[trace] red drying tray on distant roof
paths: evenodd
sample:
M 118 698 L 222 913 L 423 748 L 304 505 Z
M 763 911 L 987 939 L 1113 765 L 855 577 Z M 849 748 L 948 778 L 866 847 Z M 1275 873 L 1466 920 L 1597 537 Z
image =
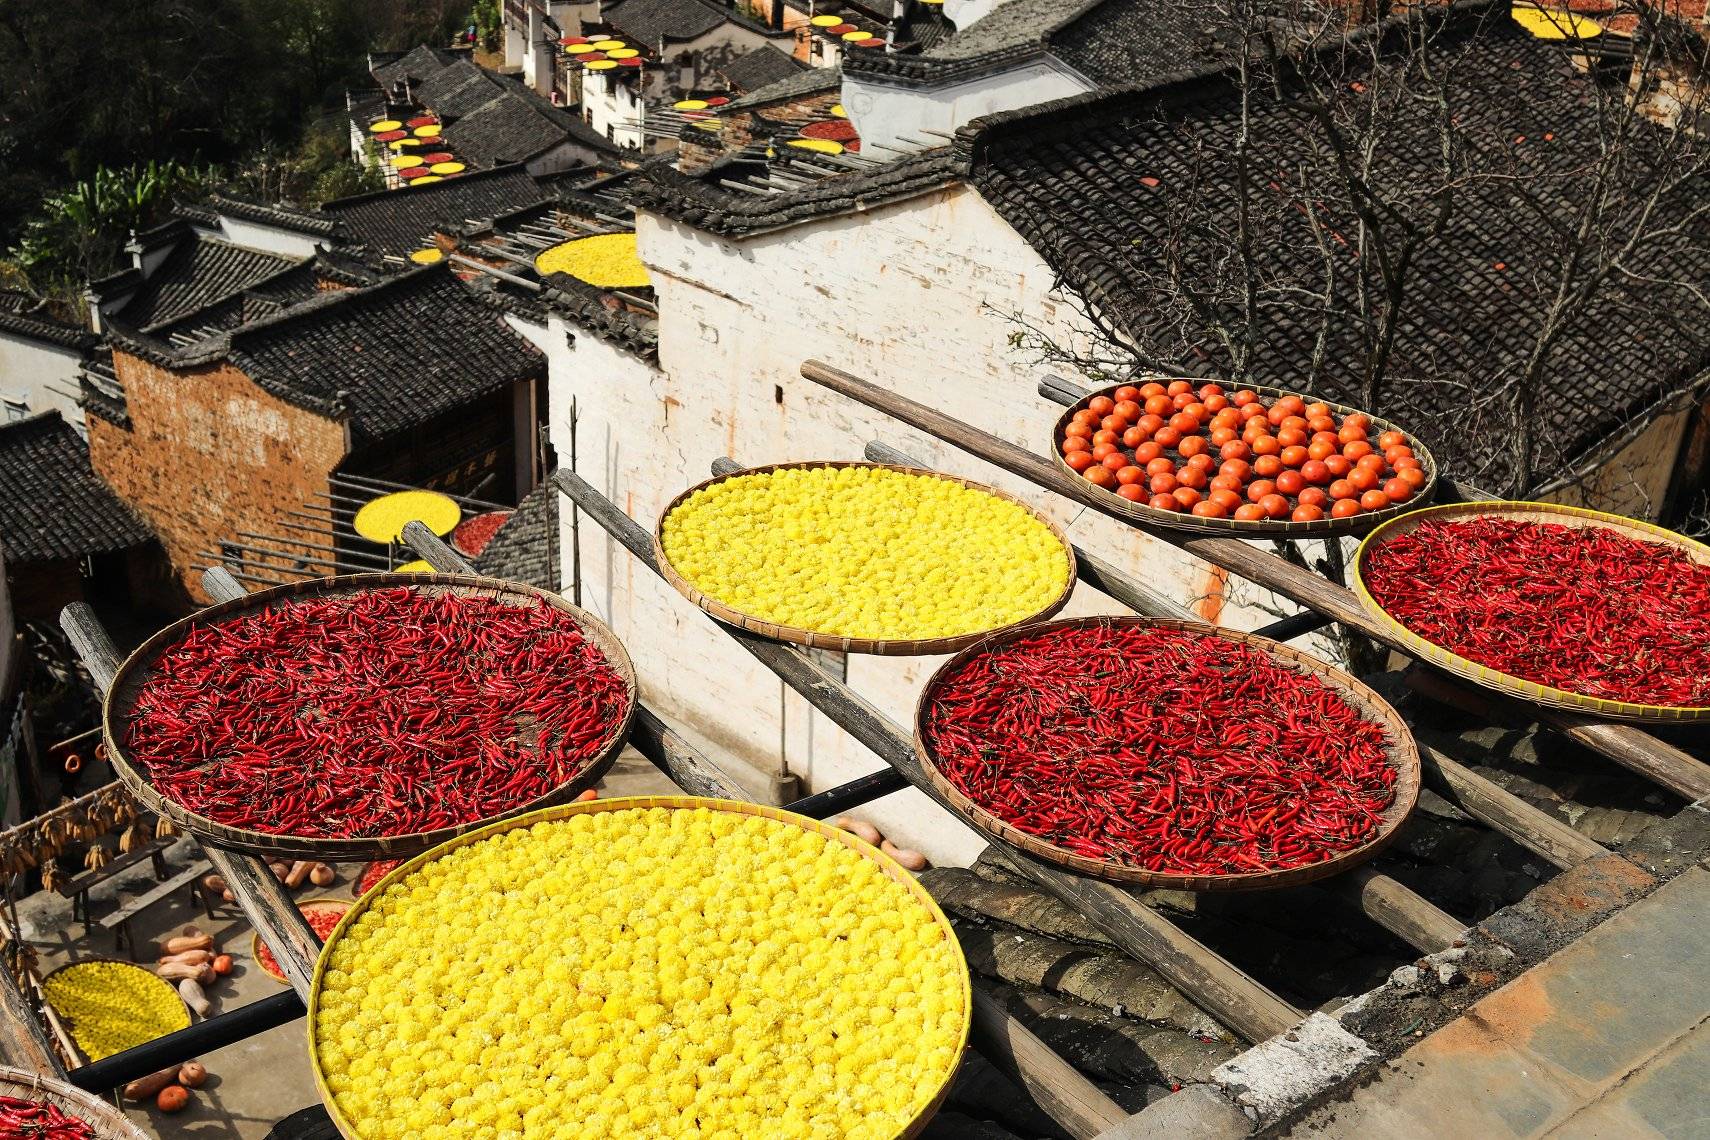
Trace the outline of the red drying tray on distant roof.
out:
M 704 101 L 711 107 L 723 106 L 730 102 L 729 98 L 722 96 L 709 97 Z
M 436 116 L 429 115 L 425 115 L 409 119 L 405 125 L 412 129 L 424 126 L 434 125 L 438 125 L 439 121 Z
M 557 42 L 561 45 L 567 46 L 577 44 L 583 44 L 591 42 L 588 37 L 578 36 L 564 36 Z
M 847 23 L 841 23 L 832 26 L 819 29 L 823 34 L 830 36 L 841 37 L 842 35 L 860 30 L 857 26 Z
M 411 167 L 397 171 L 400 178 L 407 179 L 412 179 L 427 176 L 430 172 L 426 165 Z
M 407 136 L 407 132 L 402 129 L 378 133 L 372 136 L 375 141 L 382 142 L 389 142 L 401 139 Z
M 430 166 L 437 163 L 455 161 L 455 156 L 452 152 L 444 151 L 431 152 L 421 156 L 424 164 Z
M 640 58 L 627 58 L 615 61 L 621 66 L 638 68 L 644 65 L 644 60 Z
M 810 123 L 800 128 L 798 133 L 805 138 L 819 139 L 846 143 L 857 139 L 857 131 L 854 124 L 843 118 Z

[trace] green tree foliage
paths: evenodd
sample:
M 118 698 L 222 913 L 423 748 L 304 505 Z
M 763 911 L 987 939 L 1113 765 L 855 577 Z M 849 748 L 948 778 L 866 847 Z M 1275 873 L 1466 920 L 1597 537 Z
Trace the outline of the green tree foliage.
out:
M 11 245 L 38 201 L 97 174 L 155 161 L 239 167 L 266 147 L 291 152 L 308 124 L 327 111 L 343 110 L 345 89 L 367 87 L 367 52 L 406 48 L 421 42 L 442 43 L 468 19 L 469 0 L 64 0 L 0 0 L 0 245 Z
M 77 293 L 86 281 L 112 272 L 119 252 L 131 231 L 143 229 L 161 220 L 173 201 L 192 200 L 213 183 L 216 174 L 209 168 L 188 166 L 174 161 L 154 162 L 114 169 L 99 166 L 89 178 L 43 200 L 36 214 L 26 224 L 12 255 L 12 263 L 35 290 L 63 295 Z

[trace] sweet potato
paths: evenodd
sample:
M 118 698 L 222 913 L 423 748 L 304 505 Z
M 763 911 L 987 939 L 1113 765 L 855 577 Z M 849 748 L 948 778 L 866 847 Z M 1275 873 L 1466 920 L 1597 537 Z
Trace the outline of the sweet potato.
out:
M 145 1101 L 154 1096 L 163 1089 L 177 1080 L 180 1071 L 179 1067 L 174 1066 L 135 1080 L 126 1085 L 123 1090 L 124 1099 L 138 1102 Z
M 882 836 L 878 829 L 869 823 L 849 817 L 840 817 L 834 822 L 834 826 L 853 834 L 871 844 L 878 845 L 882 840 Z
M 177 936 L 167 940 L 163 947 L 165 956 L 169 957 L 195 950 L 211 950 L 213 946 L 213 936 L 203 933 L 199 933 L 195 935 L 185 935 Z
M 196 966 L 212 961 L 214 955 L 211 950 L 199 949 L 162 956 L 159 960 L 159 964 L 178 963 Z
M 907 870 L 914 871 L 920 871 L 926 869 L 928 862 L 924 855 L 915 850 L 901 848 L 887 840 L 883 840 L 880 845 L 881 851 L 889 855 Z
M 285 885 L 291 889 L 297 889 L 305 881 L 314 865 L 311 861 L 297 861 L 292 864 L 284 880 Z

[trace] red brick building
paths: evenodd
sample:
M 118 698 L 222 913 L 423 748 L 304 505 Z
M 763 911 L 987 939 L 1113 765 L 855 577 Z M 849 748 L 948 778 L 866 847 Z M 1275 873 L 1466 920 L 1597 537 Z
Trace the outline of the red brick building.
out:
M 116 328 L 111 333 L 117 396 L 88 402 L 91 458 L 94 468 L 158 533 L 184 595 L 200 600 L 199 568 L 220 560 L 222 543 L 240 531 L 275 533 L 293 511 L 327 492 L 334 472 L 378 478 L 514 503 L 538 481 L 536 391 L 544 384 L 545 359 L 507 325 L 501 312 L 470 290 L 441 263 L 362 287 L 342 288 L 321 279 L 320 290 L 264 316 L 236 297 L 147 332 Z M 328 525 L 323 538 L 329 548 L 345 540 Z

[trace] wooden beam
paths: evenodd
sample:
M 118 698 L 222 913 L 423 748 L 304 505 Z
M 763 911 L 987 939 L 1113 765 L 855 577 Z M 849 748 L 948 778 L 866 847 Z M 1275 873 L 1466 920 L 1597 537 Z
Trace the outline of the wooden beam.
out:
M 1420 743 L 1421 766 L 1424 783 L 1471 816 L 1498 831 L 1559 868 L 1567 868 L 1608 853 L 1606 849 L 1567 825 L 1462 765 L 1441 751 Z
M 978 1051 L 1030 1093 L 1041 1108 L 1078 1140 L 1089 1140 L 1128 1117 L 1120 1107 L 1013 1017 L 975 990 L 973 1038 Z M 645 707 L 639 708 L 632 724 L 630 743 L 690 794 L 745 801 L 751 799 L 742 787 Z M 473 571 L 468 562 L 419 522 L 412 521 L 403 528 L 403 542 L 441 573 L 463 573 Z
M 1049 458 L 971 426 L 944 413 L 821 362 L 809 360 L 801 366 L 801 376 L 954 445 L 991 464 L 1103 513 L 1329 616 L 1345 626 L 1405 654 L 1410 650 L 1390 629 L 1369 615 L 1352 592 L 1241 539 L 1203 536 L 1140 524 L 1081 491 L 1080 481 L 1064 473 Z M 1710 794 L 1710 766 L 1634 727 L 1595 720 L 1534 706 L 1530 715 L 1622 765 L 1695 801 Z
M 1269 1038 L 1302 1020 L 1302 1014 L 1222 958 L 1138 902 L 1131 894 L 1106 884 L 1065 875 L 1006 849 L 1002 853 L 1046 889 L 1100 927 L 1118 946 L 1149 964 L 1222 1023 L 1254 1042 Z M 847 732 L 953 815 L 954 809 L 926 775 L 905 732 L 799 650 L 720 623 L 718 627 Z M 651 570 L 658 571 L 650 535 L 573 472 L 561 470 L 551 477 L 561 490 Z

